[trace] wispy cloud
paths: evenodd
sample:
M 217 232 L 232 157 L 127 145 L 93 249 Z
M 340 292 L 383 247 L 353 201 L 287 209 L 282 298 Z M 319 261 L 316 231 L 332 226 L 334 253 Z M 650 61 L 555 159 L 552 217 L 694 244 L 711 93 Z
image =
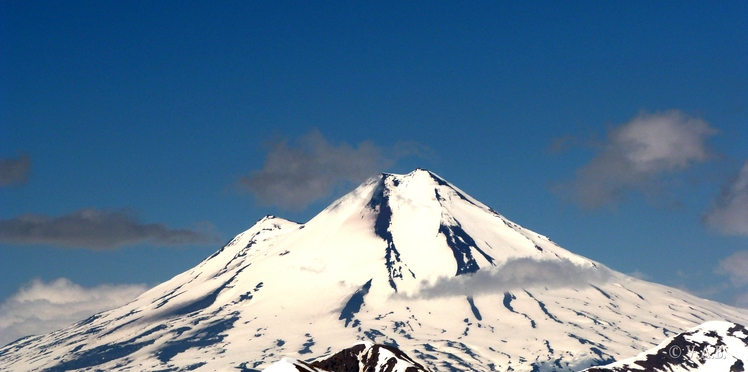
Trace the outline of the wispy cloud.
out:
M 637 269 L 634 271 L 627 274 L 638 279 L 649 281 L 653 280 L 652 279 L 651 275 L 645 273 Z
M 748 309 L 748 292 L 737 295 L 734 300 L 735 307 L 736 306 Z
M 725 283 L 725 289 L 731 290 L 736 293 L 733 298 L 734 305 L 739 307 L 748 308 L 748 283 L 748 249 L 736 252 L 720 261 L 718 267 L 714 270 L 717 274 L 729 276 L 729 284 Z
M 748 284 L 748 250 L 739 251 L 721 261 L 716 271 L 719 274 L 729 275 L 731 281 L 733 285 L 739 287 Z
M 0 241 L 13 244 L 38 244 L 67 247 L 101 250 L 142 243 L 164 246 L 169 246 L 210 243 L 216 241 L 208 233 L 184 229 L 173 229 L 161 224 L 146 224 L 141 222 L 128 211 L 122 210 L 106 211 L 91 208 L 80 210 L 64 216 L 52 217 L 44 215 L 28 214 L 6 220 L 0 220 Z
M 711 208 L 704 216 L 702 220 L 707 226 L 720 232 L 727 235 L 739 235 L 748 236 L 748 162 L 746 162 L 740 170 L 737 176 L 723 188 L 722 193 Z
M 25 285 L 0 305 L 0 347 L 23 336 L 42 334 L 62 328 L 96 313 L 121 306 L 137 297 L 149 288 L 144 285 L 101 285 L 91 288 L 84 288 L 65 278 L 61 278 L 48 283 L 37 279 Z
M 624 125 L 612 129 L 602 146 L 602 150 L 586 165 L 577 171 L 575 179 L 558 185 L 557 191 L 586 208 L 595 208 L 619 202 L 629 190 L 636 190 L 646 192 L 657 191 L 660 179 L 665 175 L 683 171 L 696 163 L 706 162 L 713 156 L 706 144 L 706 140 L 718 131 L 701 119 L 691 117 L 677 110 L 651 114 L 642 113 Z
M 272 144 L 262 169 L 240 179 L 239 185 L 251 193 L 263 204 L 274 205 L 292 209 L 302 209 L 312 202 L 333 192 L 335 188 L 347 183 L 358 183 L 389 167 L 402 157 L 419 153 L 420 147 L 414 143 L 402 143 L 386 154 L 383 149 L 368 141 L 360 143 L 355 147 L 347 143 L 331 144 L 319 132 L 315 131 L 304 136 L 295 143 L 289 144 L 286 140 Z
M 0 187 L 4 187 L 23 184 L 27 181 L 31 165 L 30 158 L 25 155 L 15 158 L 0 158 Z
M 511 259 L 501 266 L 497 267 L 484 268 L 471 275 L 465 275 L 439 278 L 434 284 L 425 283 L 415 296 L 425 298 L 467 295 L 478 295 L 488 293 L 498 293 L 521 288 L 545 287 L 554 288 L 573 286 L 584 286 L 590 283 L 598 283 L 605 280 L 611 275 L 609 270 L 600 264 L 596 267 L 580 266 L 568 260 L 537 260 L 529 258 Z

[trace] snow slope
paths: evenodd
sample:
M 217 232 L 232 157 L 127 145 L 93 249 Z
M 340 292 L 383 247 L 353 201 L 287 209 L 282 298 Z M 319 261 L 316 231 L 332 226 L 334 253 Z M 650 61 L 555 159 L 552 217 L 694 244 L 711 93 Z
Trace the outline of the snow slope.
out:
M 577 370 L 626 358 L 658 345 L 663 337 L 674 336 L 710 319 L 748 324 L 748 311 L 697 298 L 679 290 L 629 277 L 561 248 L 546 237 L 519 226 L 431 172 L 420 169 L 405 175 L 379 174 L 340 199 L 303 225 L 268 215 L 198 265 L 147 292 L 123 307 L 98 314 L 51 334 L 23 338 L 0 349 L 0 370 L 21 371 L 105 370 L 124 371 L 159 370 L 180 371 L 261 370 L 288 356 L 302 361 L 328 356 L 362 340 L 397 347 L 432 371 L 485 370 Z

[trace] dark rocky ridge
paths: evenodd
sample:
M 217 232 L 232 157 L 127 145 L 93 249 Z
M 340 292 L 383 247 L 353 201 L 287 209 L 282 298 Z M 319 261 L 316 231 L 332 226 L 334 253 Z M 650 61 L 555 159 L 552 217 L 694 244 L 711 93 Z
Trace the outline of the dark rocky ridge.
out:
M 379 344 L 369 344 L 361 343 L 342 350 L 330 356 L 309 362 L 299 361 L 294 361 L 294 367 L 301 372 L 393 372 L 398 364 L 406 364 L 404 372 L 431 372 L 415 361 L 403 352 L 395 347 Z M 380 363 L 380 356 L 389 354 Z

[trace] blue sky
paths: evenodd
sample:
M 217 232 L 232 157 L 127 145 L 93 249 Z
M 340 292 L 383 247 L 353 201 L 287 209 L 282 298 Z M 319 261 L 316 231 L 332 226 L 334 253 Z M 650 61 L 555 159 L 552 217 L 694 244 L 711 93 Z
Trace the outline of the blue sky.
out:
M 83 303 L 103 289 L 121 288 L 124 296 L 166 280 L 196 264 L 267 213 L 303 222 L 368 175 L 381 171 L 406 173 L 418 167 L 432 170 L 517 223 L 548 236 L 563 247 L 621 271 L 694 292 L 706 298 L 748 307 L 748 72 L 748 5 L 744 2 L 572 2 L 315 3 L 301 2 L 63 2 L 5 1 L 0 8 L 0 330 L 22 333 L 14 317 L 53 302 L 48 293 L 71 287 Z

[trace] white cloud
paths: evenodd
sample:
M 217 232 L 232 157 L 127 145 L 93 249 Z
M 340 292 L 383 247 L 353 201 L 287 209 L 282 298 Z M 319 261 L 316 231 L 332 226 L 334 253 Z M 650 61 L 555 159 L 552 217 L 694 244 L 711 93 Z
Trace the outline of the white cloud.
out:
M 748 162 L 746 162 L 741 169 L 738 174 L 727 186 L 723 187 L 722 195 L 717 200 L 712 207 L 704 216 L 703 221 L 707 226 L 727 235 L 741 235 L 748 236 Z
M 580 266 L 566 259 L 556 260 L 537 260 L 529 258 L 511 259 L 501 266 L 482 268 L 473 274 L 439 278 L 434 284 L 425 283 L 415 296 L 429 298 L 447 296 L 478 295 L 488 293 L 499 293 L 520 288 L 527 289 L 535 287 L 542 287 L 555 288 L 573 286 L 583 286 L 593 283 L 599 283 L 605 280 L 611 275 L 609 269 L 601 265 L 594 266 Z
M 285 208 L 302 209 L 312 202 L 333 192 L 335 188 L 347 182 L 358 183 L 389 167 L 400 158 L 414 154 L 419 154 L 423 149 L 415 143 L 400 143 L 385 156 L 383 149 L 368 141 L 362 142 L 356 147 L 346 143 L 330 144 L 319 132 L 315 131 L 302 137 L 296 144 L 290 145 L 285 141 L 274 143 L 269 152 L 262 169 L 240 179 L 238 184 L 254 195 L 261 203 L 278 205 Z
M 59 329 L 86 318 L 96 313 L 118 307 L 132 300 L 147 290 L 147 286 L 141 284 L 135 285 L 101 285 L 91 288 L 82 287 L 65 278 L 61 278 L 47 283 L 37 279 L 25 285 L 0 305 L 0 347 L 21 337 L 46 333 Z
M 637 269 L 634 271 L 627 274 L 631 276 L 642 280 L 652 281 L 652 276 Z
M 663 176 L 684 170 L 694 164 L 708 161 L 713 156 L 706 145 L 706 140 L 718 131 L 701 119 L 690 117 L 676 110 L 652 114 L 642 113 L 627 123 L 610 131 L 601 151 L 586 165 L 577 171 L 576 178 L 559 186 L 557 190 L 584 207 L 593 208 L 616 203 L 622 199 L 629 190 L 636 190 L 647 192 L 658 191 L 658 182 Z
M 625 125 L 614 131 L 611 136 L 612 150 L 619 151 L 637 172 L 654 173 L 669 170 L 686 168 L 693 162 L 702 162 L 708 159 L 709 154 L 704 142 L 710 136 L 717 132 L 701 119 L 688 117 L 679 111 L 671 111 L 660 114 L 641 114 Z
M 729 275 L 731 283 L 735 286 L 740 286 L 748 284 L 748 250 L 743 250 L 735 253 L 721 261 L 716 271 L 717 273 Z

